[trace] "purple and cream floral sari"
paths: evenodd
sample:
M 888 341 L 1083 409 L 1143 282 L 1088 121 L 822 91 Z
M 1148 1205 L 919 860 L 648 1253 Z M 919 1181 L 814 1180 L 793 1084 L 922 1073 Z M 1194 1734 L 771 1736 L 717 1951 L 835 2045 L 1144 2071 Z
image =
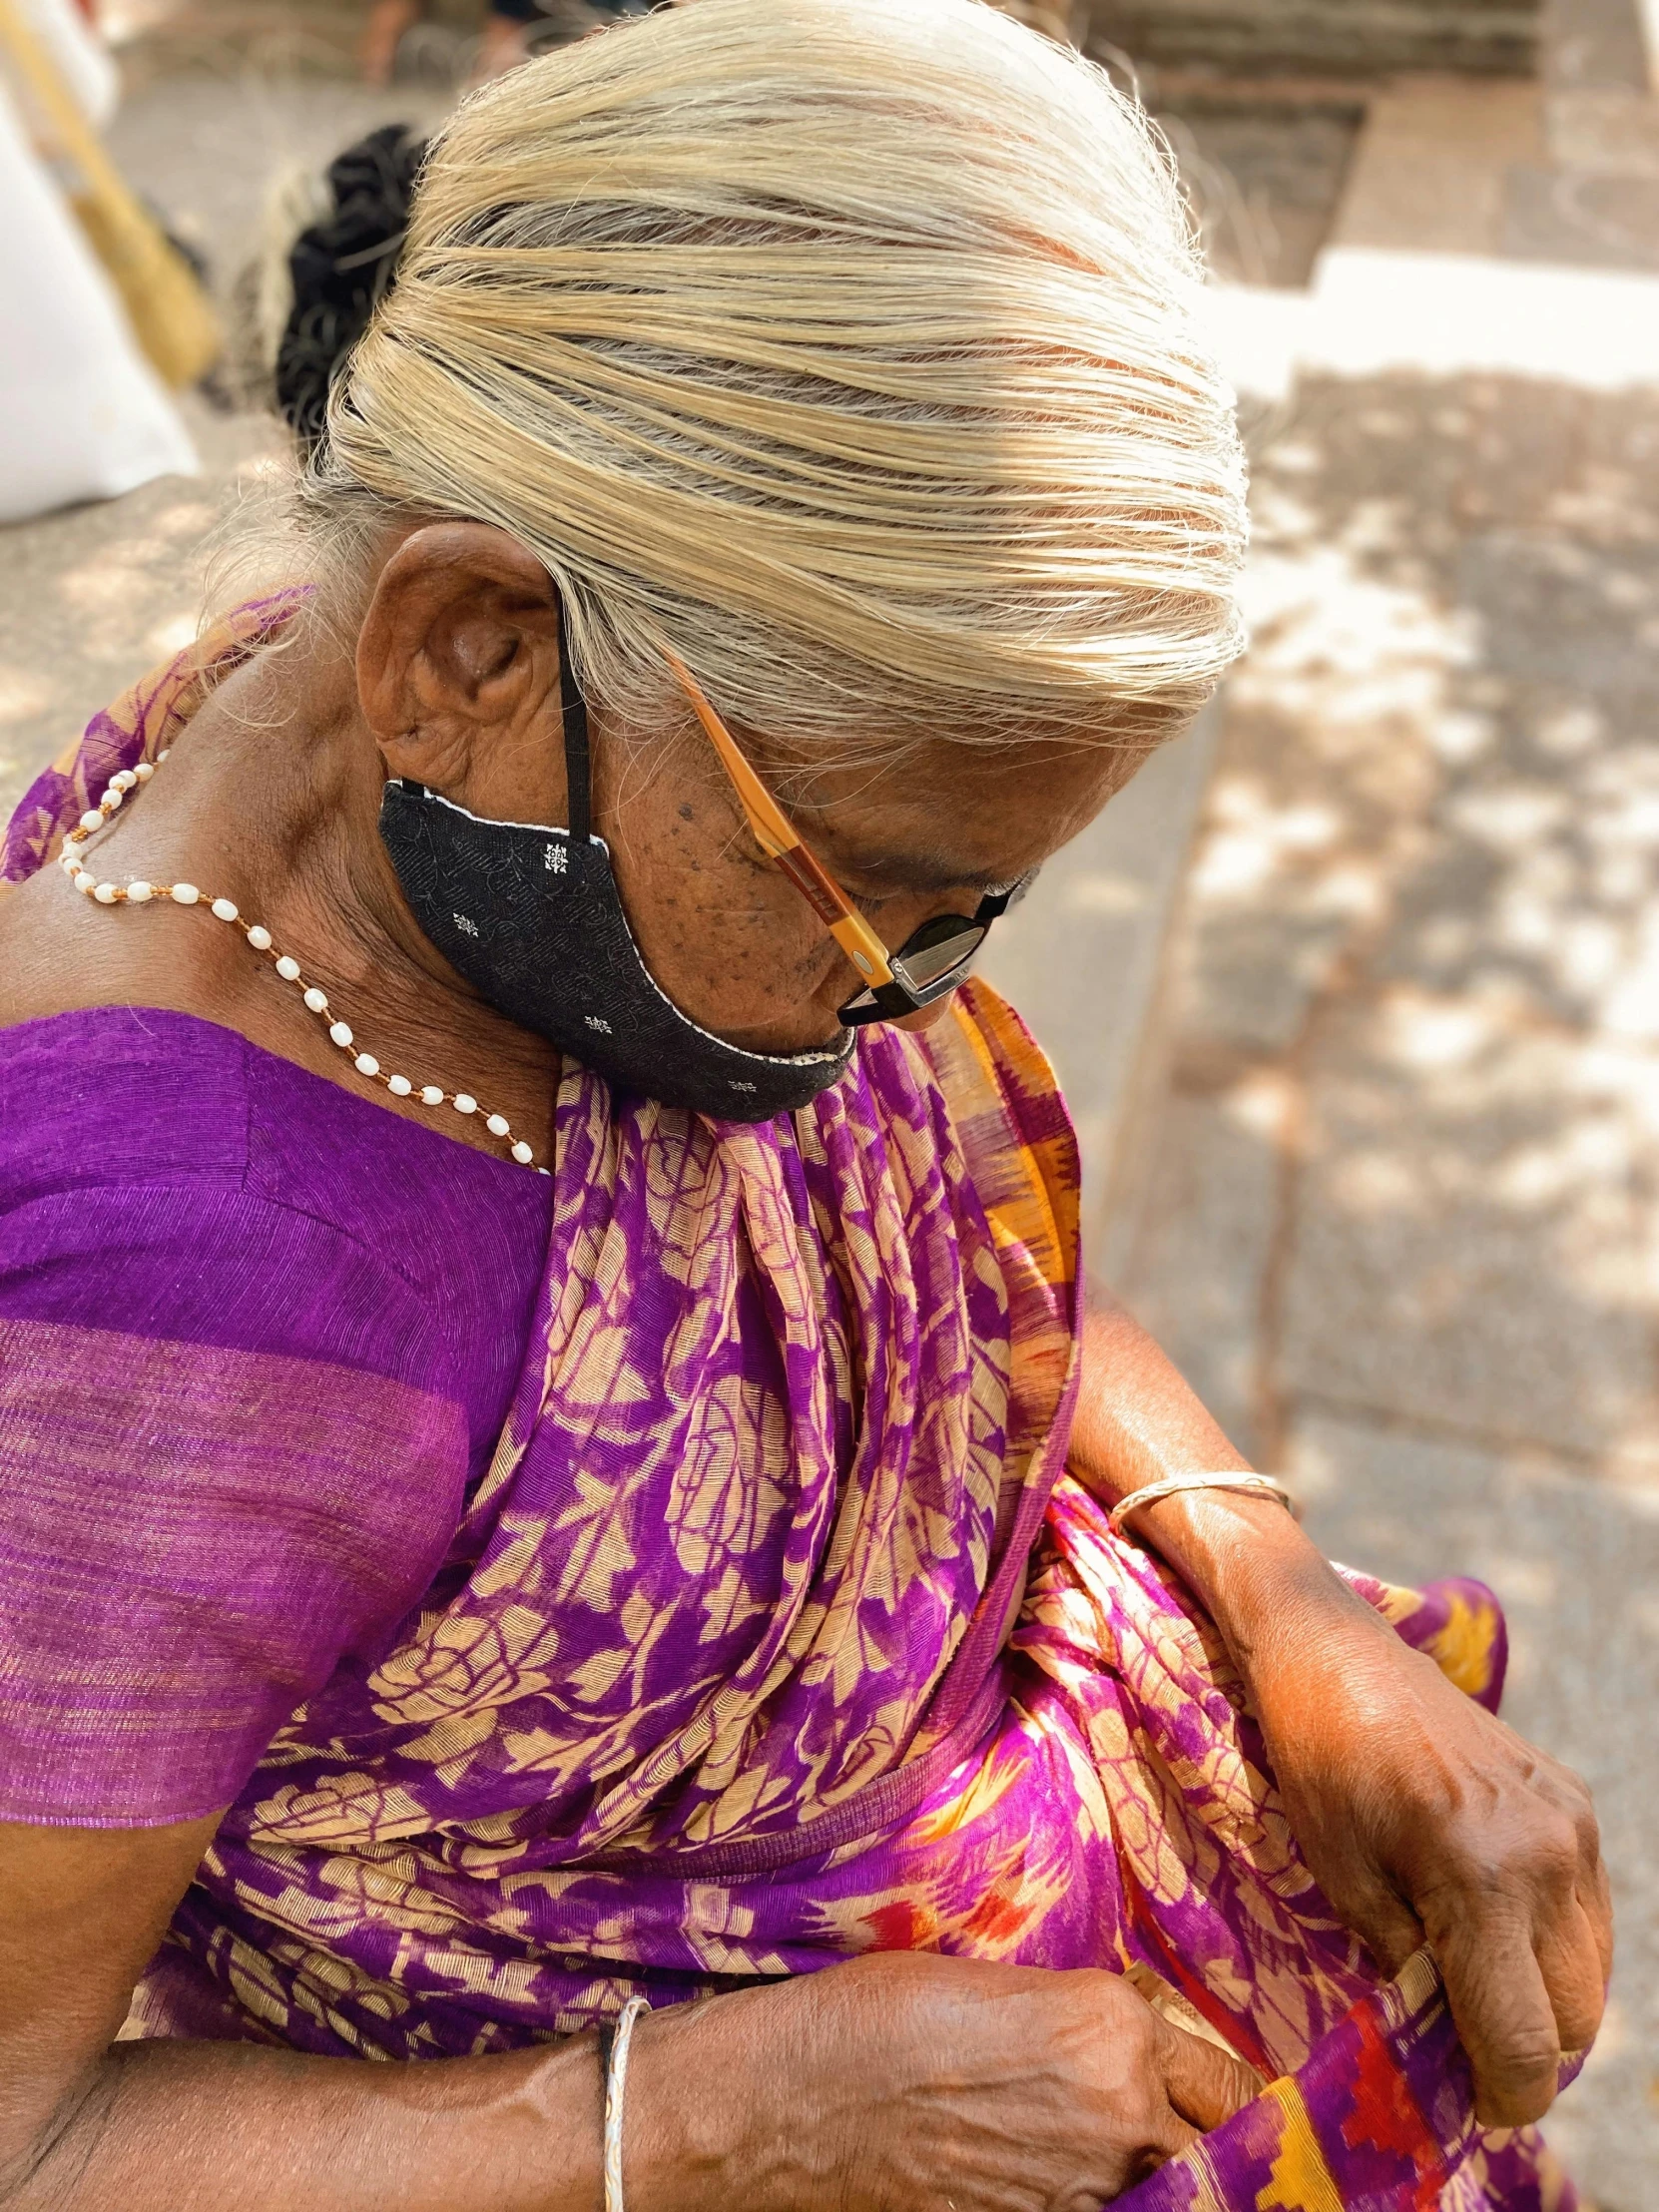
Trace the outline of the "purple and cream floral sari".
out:
M 1303 1868 L 1226 1648 L 1183 1589 L 1065 1474 L 1079 1325 L 1076 1150 L 1051 1071 L 1007 1007 L 975 984 L 927 1037 L 867 1029 L 847 1075 L 803 1112 L 752 1128 L 619 1097 L 578 1064 L 562 1071 L 551 1181 L 466 1150 L 186 1014 L 109 1007 L 0 1035 L 0 1818 L 90 1826 L 163 1823 L 229 1810 L 135 2001 L 129 2033 L 235 2036 L 385 2060 L 489 2051 L 589 2026 L 637 1991 L 665 2004 L 890 1946 L 1054 1967 L 1108 1966 L 1278 2079 L 1259 2103 L 1122 2202 L 1192 2212 L 1566 2208 L 1573 2200 L 1534 2135 L 1480 2136 L 1438 1983 L 1425 1955 L 1387 1986 Z M 33 875 L 110 775 L 175 741 L 203 696 L 202 656 L 185 655 L 110 710 L 24 800 L 7 835 L 4 878 Z M 1465 1582 L 1408 1594 L 1354 1576 L 1357 1588 L 1472 1694 L 1496 1703 L 1503 1632 L 1488 1594 Z M 251 654 L 292 610 L 288 599 L 240 611 L 206 651 L 214 673 Z M 150 907 L 111 917 L 111 928 L 197 925 Z

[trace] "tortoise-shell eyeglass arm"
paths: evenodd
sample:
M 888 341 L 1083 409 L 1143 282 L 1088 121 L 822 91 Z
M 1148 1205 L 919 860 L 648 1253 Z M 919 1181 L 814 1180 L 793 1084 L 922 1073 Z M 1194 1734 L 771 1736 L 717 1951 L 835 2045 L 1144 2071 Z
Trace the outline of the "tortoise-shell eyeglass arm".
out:
M 766 789 L 688 669 L 666 648 L 664 653 L 729 777 L 751 830 L 763 851 L 780 867 L 849 958 L 865 986 L 837 1010 L 846 1026 L 859 1026 L 878 1019 L 897 1019 L 922 1010 L 958 986 L 992 921 L 1023 893 L 1036 871 L 981 898 L 972 917 L 942 914 L 923 922 L 896 953 L 892 953 L 801 837 Z M 961 946 L 960 951 L 938 965 L 941 946 Z
M 751 830 L 766 854 L 776 862 L 833 936 L 860 975 L 871 986 L 891 986 L 896 980 L 887 947 L 805 843 L 765 788 L 688 669 L 674 654 L 664 653 L 733 784 Z

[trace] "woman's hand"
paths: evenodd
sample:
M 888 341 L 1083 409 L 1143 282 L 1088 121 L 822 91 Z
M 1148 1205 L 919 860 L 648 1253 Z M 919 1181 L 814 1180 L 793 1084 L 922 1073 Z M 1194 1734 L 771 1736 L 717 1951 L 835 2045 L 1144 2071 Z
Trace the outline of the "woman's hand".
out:
M 1241 1636 L 1247 1680 L 1293 1828 L 1311 1871 L 1334 1908 L 1388 1969 L 1427 1939 L 1445 1982 L 1459 2035 L 1475 2069 L 1478 2117 L 1488 2125 L 1513 2125 L 1539 2118 L 1553 2100 L 1561 2058 L 1588 2045 L 1600 2022 L 1612 1950 L 1610 1902 L 1592 1802 L 1582 1781 L 1455 1690 L 1431 1659 L 1410 1650 L 1333 1575 L 1303 1570 L 1293 1605 L 1258 1597 Z
M 1081 2212 L 1113 2199 L 1258 2094 L 1262 2084 L 1241 2060 L 1161 2019 L 1125 1981 L 1105 1971 L 1055 1972 L 961 1961 L 929 1954 L 883 1953 L 640 2022 L 627 2085 L 627 2195 L 639 2212 Z
M 1329 1901 L 1390 1971 L 1426 1938 L 1446 1984 L 1457 2029 L 1474 2066 L 1477 2116 L 1487 2125 L 1514 2125 L 1540 2117 L 1554 2095 L 1561 2056 L 1588 2044 L 1600 2019 L 1612 1947 L 1610 1900 L 1589 1793 L 1578 1778 L 1473 1704 L 1354 1593 L 1277 1503 L 1238 1492 L 1198 1490 L 1143 1509 L 1132 1533 L 1155 1546 L 1209 1610 L 1243 1673 L 1299 1845 Z M 1107 1502 L 1168 1474 L 1246 1465 L 1162 1353 L 1121 1308 L 1090 1313 L 1070 1466 Z
M 483 2056 L 377 2064 L 243 2043 L 164 2038 L 112 2043 L 131 1990 L 213 1833 L 214 1819 L 173 1828 L 122 1832 L 0 1828 L 0 2206 L 4 2212 L 589 2212 L 602 2198 L 603 2054 L 594 2035 Z M 1112 2198 L 1258 2093 L 1256 2077 L 1229 2054 L 1162 2021 L 1126 1983 L 1105 1972 L 1047 1972 L 895 1952 L 659 2012 L 638 2024 L 626 2086 L 625 2185 L 630 2212 L 1082 2212 Z

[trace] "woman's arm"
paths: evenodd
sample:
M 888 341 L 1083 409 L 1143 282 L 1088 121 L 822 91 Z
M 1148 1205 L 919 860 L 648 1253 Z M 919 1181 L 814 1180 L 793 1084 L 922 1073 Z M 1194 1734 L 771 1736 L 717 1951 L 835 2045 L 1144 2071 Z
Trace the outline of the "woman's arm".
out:
M 160 2041 L 111 2043 L 130 1996 L 218 1824 L 213 1819 L 152 1830 L 0 1827 L 0 2201 L 6 2212 L 75 2212 L 118 2205 L 126 2212 L 450 2212 L 463 2202 L 471 2212 L 591 2212 L 599 2200 L 600 2084 L 593 2036 L 520 2054 L 414 2066 L 317 2059 L 253 2044 Z
M 596 2212 L 601 2203 L 602 2090 L 597 2038 L 591 2034 L 508 2055 L 378 2064 L 235 2043 L 109 2040 L 217 1824 L 201 1821 L 149 1831 L 0 1827 L 0 2209 L 16 2212 Z M 638 2029 L 628 2079 L 624 2168 L 631 2212 L 1018 2212 L 1032 2204 L 1107 2201 L 1249 2100 L 1259 2085 L 1236 2059 L 1164 2022 L 1116 1975 L 1044 1972 L 919 1955 L 884 1954 L 650 2017 Z
M 1445 1979 L 1459 2033 L 1475 2067 L 1478 2115 L 1489 2125 L 1512 2125 L 1539 2117 L 1553 2098 L 1561 2054 L 1584 2048 L 1599 2025 L 1611 1955 L 1611 1916 L 1595 1818 L 1583 1783 L 1453 1689 L 1430 1659 L 1412 1651 L 1338 1576 L 1288 1513 L 1270 1497 L 1218 1490 L 1173 1497 L 1135 1515 L 1130 1533 L 1154 1546 L 1196 1594 L 1225 1636 L 1247 1684 L 1299 1844 L 1330 1902 L 1390 1970 L 1426 1938 Z M 1076 1476 L 1108 1503 L 1163 1475 L 1246 1466 L 1159 1348 L 1121 1307 L 1103 1305 L 1085 1323 L 1083 1383 L 1069 1463 Z

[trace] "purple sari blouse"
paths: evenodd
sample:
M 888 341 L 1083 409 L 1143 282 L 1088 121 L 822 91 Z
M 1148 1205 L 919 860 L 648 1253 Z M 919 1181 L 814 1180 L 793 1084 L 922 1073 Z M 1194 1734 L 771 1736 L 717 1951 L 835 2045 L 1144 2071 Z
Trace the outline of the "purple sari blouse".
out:
M 346 1661 L 369 1659 L 433 1581 L 469 1489 L 489 1463 L 524 1357 L 552 1217 L 549 1182 L 408 1122 L 208 1022 L 166 1011 L 107 1008 L 0 1033 L 0 1819 L 118 1826 L 183 1820 L 229 1805 L 287 1715 Z

